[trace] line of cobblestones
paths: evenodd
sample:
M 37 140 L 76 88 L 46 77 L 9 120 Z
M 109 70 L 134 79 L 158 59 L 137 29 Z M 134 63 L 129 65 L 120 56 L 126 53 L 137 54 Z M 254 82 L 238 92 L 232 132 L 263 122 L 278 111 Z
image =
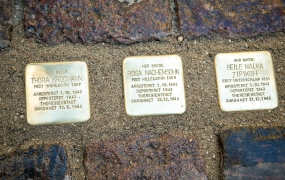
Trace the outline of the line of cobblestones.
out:
M 228 2 L 220 1 L 200 0 L 196 1 L 192 0 L 145 0 L 135 3 L 128 3 L 124 1 L 113 0 L 109 1 L 99 0 L 93 1 L 85 0 L 81 1 L 73 0 L 52 0 L 44 1 L 28 0 L 25 7 L 24 18 L 24 24 L 27 38 L 34 38 L 49 44 L 58 44 L 65 41 L 88 43 L 97 43 L 101 42 L 129 44 L 143 41 L 160 40 L 172 34 L 175 35 L 180 34 L 189 39 L 201 36 L 219 36 L 232 38 L 251 37 L 267 32 L 277 32 L 285 29 L 285 2 L 281 0 L 277 0 L 273 2 L 262 0 L 254 0 L 249 2 L 239 1 Z M 1 0 L 0 19 L 0 48 L 4 48 L 9 47 L 11 27 L 12 2 L 7 0 Z
M 203 180 L 207 179 L 206 174 L 204 161 L 199 152 L 199 146 L 196 140 L 185 136 L 166 134 L 159 136 L 152 134 L 140 134 L 122 138 L 118 137 L 114 139 L 94 142 L 86 145 L 84 157 L 85 170 L 87 179 L 181 179 L 185 180 L 192 179 Z M 255 128 L 238 128 L 228 129 L 221 132 L 220 136 L 223 152 L 222 171 L 223 169 L 223 179 L 242 179 L 248 177 L 255 179 L 283 179 L 285 176 L 284 172 L 285 162 L 285 155 L 284 151 L 285 141 L 284 137 L 285 133 L 284 127 L 272 127 L 268 128 L 259 127 Z M 12 153 L 0 156 L 0 179 L 55 179 L 62 180 L 70 178 L 68 168 L 68 156 L 64 147 L 59 145 L 48 145 L 31 147 L 27 150 L 18 150 Z

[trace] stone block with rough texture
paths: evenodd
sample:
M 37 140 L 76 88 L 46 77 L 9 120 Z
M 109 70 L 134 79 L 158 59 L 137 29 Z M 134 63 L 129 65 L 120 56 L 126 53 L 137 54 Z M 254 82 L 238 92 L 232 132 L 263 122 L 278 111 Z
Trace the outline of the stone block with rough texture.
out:
M 171 34 L 172 30 L 172 17 L 170 5 L 170 0 L 145 0 L 129 5 L 126 1 L 121 2 L 117 0 L 80 0 L 28 0 L 27 5 L 25 9 L 24 22 L 27 37 L 41 40 L 49 44 L 57 44 L 65 41 L 89 43 L 107 42 L 114 43 L 123 43 L 128 44 L 141 41 L 154 40 L 163 38 Z
M 207 179 L 205 175 L 205 169 L 203 160 L 199 153 L 198 143 L 195 140 L 185 137 L 166 134 L 159 136 L 148 134 L 141 134 L 128 137 L 124 139 L 116 139 L 108 141 L 101 141 L 87 145 L 84 160 L 85 161 L 86 175 L 87 179 L 92 179 L 96 180 L 105 179 L 116 179 L 120 180 L 131 179 L 141 179 L 152 180 L 154 179 L 171 180 L 175 179 L 184 180 L 194 179 L 199 180 L 203 180 Z
M 44 146 L 32 147 L 25 151 L 19 150 L 9 155 L 4 155 L 0 156 L 0 179 L 29 179 L 38 180 L 49 179 L 64 180 L 67 170 L 67 160 L 66 153 L 64 148 L 57 145 L 53 145 L 51 146 Z
M 241 128 L 226 130 L 221 133 L 221 138 L 223 146 L 223 171 L 224 179 L 232 180 L 245 179 L 249 180 L 258 179 L 274 179 L 278 180 L 285 179 L 285 170 L 284 172 L 285 164 L 285 127 L 275 127 L 273 128 L 257 128 L 253 129 L 249 128 Z
M 11 35 L 12 27 L 11 19 L 12 13 L 12 1 L 10 0 L 0 0 L 0 49 L 6 48 L 10 46 Z
M 178 15 L 180 22 L 181 33 L 189 39 L 198 36 L 219 35 L 225 37 L 230 37 L 234 38 L 255 36 L 264 32 L 277 32 L 285 29 L 285 0 L 251 0 L 247 1 L 241 0 L 224 1 L 202 0 L 177 0 L 178 4 Z

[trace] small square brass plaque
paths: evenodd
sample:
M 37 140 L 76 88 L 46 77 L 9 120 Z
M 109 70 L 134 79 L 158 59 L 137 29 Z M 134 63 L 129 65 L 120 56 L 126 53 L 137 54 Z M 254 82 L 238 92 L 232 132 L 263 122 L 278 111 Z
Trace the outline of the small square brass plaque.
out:
M 184 85 L 182 62 L 180 57 L 176 55 L 166 55 L 164 56 L 152 56 L 132 57 L 128 57 L 124 60 L 123 65 L 124 93 L 125 91 L 125 103 L 126 113 L 131 116 L 165 115 L 168 114 L 182 114 L 186 109 Z
M 257 110 L 268 109 L 272 109 L 278 107 L 278 99 L 275 79 L 273 65 L 270 53 L 266 51 L 261 51 L 257 52 L 250 52 L 228 53 L 222 53 L 217 55 L 215 59 L 215 64 L 218 90 L 220 106 L 222 110 L 227 111 Z
M 27 116 L 28 123 L 32 125 L 51 124 L 78 122 L 82 122 L 87 121 L 90 117 L 89 85 L 88 72 L 87 66 L 85 62 L 60 62 L 58 63 L 34 63 L 27 65 L 25 73 L 26 94 Z

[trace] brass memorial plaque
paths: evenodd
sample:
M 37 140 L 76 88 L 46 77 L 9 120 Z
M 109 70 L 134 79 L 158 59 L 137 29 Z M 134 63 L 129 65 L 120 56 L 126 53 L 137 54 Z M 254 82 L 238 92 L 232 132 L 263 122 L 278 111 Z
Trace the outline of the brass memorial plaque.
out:
M 250 52 L 228 53 L 222 53 L 217 55 L 215 59 L 215 64 L 217 80 L 219 99 L 221 109 L 225 111 L 259 110 L 266 109 L 272 109 L 278 107 L 278 99 L 275 79 L 273 65 L 270 53 L 266 51 L 261 51 L 257 52 Z
M 51 124 L 78 122 L 82 122 L 87 121 L 90 117 L 89 85 L 88 72 L 87 66 L 85 62 L 60 62 L 58 63 L 34 63 L 27 65 L 25 73 L 26 95 L 27 117 L 28 123 L 32 125 Z
M 186 109 L 184 85 L 182 62 L 180 57 L 176 55 L 166 55 L 164 56 L 152 56 L 132 57 L 128 57 L 124 60 L 123 65 L 124 93 L 125 91 L 125 103 L 126 113 L 131 116 L 165 115 L 168 114 L 182 114 Z

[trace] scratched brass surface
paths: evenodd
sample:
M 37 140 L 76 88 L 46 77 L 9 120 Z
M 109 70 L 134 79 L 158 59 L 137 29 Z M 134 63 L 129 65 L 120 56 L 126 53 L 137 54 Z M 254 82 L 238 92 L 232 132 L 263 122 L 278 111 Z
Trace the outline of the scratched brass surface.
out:
M 219 99 L 220 106 L 222 110 L 227 111 L 259 110 L 264 109 L 272 109 L 278 107 L 278 99 L 275 79 L 273 65 L 271 55 L 268 51 L 258 51 L 256 52 L 249 52 L 227 53 L 222 53 L 217 55 L 215 59 L 215 65 Z
M 87 121 L 90 117 L 89 87 L 88 70 L 85 62 L 60 62 L 58 63 L 34 63 L 26 65 L 25 76 L 26 96 L 27 118 L 28 123 L 32 125 L 51 124 L 79 122 Z
M 167 55 L 163 56 L 151 56 L 129 57 L 125 58 L 123 65 L 123 78 L 124 82 L 125 104 L 126 113 L 131 116 L 143 116 L 156 115 L 177 114 L 181 114 L 186 110 L 185 97 L 184 84 L 182 62 L 180 57 L 176 55 Z

